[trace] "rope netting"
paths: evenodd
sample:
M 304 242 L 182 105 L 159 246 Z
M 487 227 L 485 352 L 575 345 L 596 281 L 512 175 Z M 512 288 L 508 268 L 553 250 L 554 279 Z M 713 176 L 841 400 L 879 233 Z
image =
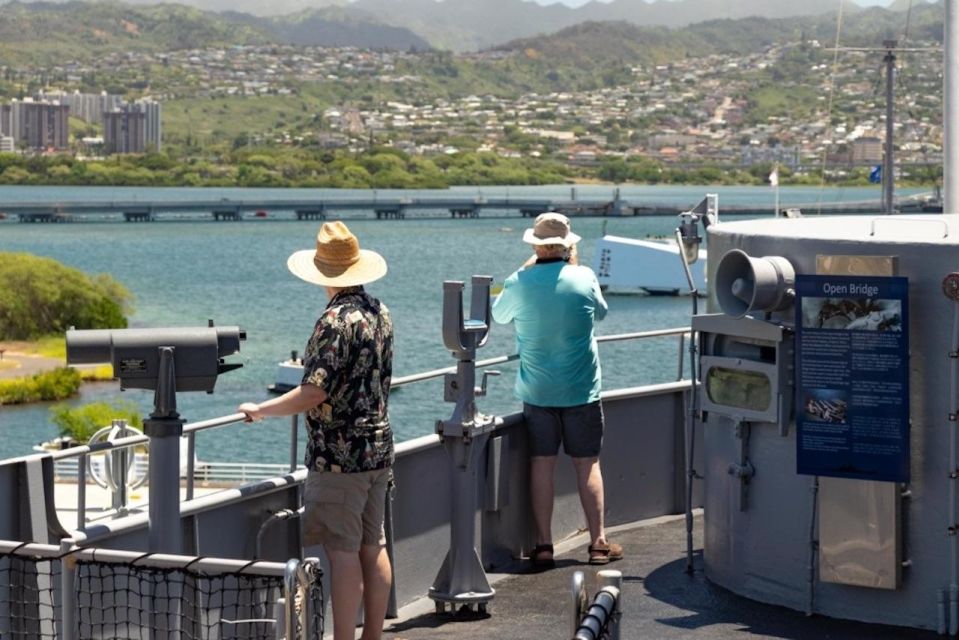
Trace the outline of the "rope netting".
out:
M 182 568 L 165 568 L 142 565 L 140 560 L 126 563 L 51 559 L 0 554 L 0 639 L 54 640 L 62 637 L 63 605 L 73 607 L 77 638 L 140 640 L 174 637 L 186 640 L 273 639 L 277 638 L 275 605 L 284 595 L 284 577 L 274 575 L 262 575 L 245 572 L 219 573 Z M 307 605 L 307 630 L 298 629 L 303 637 L 322 637 L 324 625 L 324 606 L 322 581 L 318 579 L 306 588 L 306 599 L 296 597 L 297 610 Z M 64 604 L 60 594 L 61 576 L 64 567 L 75 573 L 75 594 Z
M 0 640 L 15 639 L 45 640 L 58 638 L 57 631 L 61 623 L 61 613 L 57 596 L 60 579 L 61 563 L 59 559 L 48 560 L 32 557 L 24 557 L 2 554 L 0 558 Z

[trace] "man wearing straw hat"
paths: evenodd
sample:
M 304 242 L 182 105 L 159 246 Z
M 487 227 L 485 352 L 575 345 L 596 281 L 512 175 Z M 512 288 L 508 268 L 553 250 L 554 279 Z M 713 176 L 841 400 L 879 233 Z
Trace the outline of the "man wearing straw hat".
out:
M 392 432 L 386 415 L 392 368 L 393 327 L 388 309 L 361 286 L 385 276 L 388 267 L 380 254 L 359 248 L 358 240 L 341 221 L 322 224 L 314 249 L 293 252 L 286 264 L 292 273 L 305 281 L 325 288 L 329 302 L 315 325 L 304 354 L 304 375 L 300 386 L 279 397 L 262 403 L 242 403 L 239 408 L 250 421 L 305 412 L 308 432 L 306 463 L 309 470 L 304 496 L 303 538 L 305 546 L 323 545 L 330 564 L 334 640 L 353 640 L 360 603 L 364 606 L 363 640 L 380 639 L 392 580 L 391 565 L 385 549 L 384 516 L 394 454 Z
M 534 247 L 534 255 L 505 281 L 502 291 L 492 306 L 493 319 L 501 323 L 514 322 L 520 363 L 514 392 L 524 404 L 524 415 L 529 435 L 531 500 L 536 532 L 536 544 L 529 557 L 536 568 L 554 567 L 551 527 L 554 495 L 554 473 L 560 442 L 571 459 L 576 473 L 578 490 L 590 533 L 589 560 L 590 564 L 604 564 L 623 557 L 622 546 L 608 541 L 605 534 L 603 481 L 599 461 L 604 425 L 600 400 L 601 372 L 593 321 L 604 319 L 608 310 L 593 270 L 577 264 L 576 244 L 581 238 L 571 231 L 568 217 L 549 211 L 538 216 L 522 238 Z

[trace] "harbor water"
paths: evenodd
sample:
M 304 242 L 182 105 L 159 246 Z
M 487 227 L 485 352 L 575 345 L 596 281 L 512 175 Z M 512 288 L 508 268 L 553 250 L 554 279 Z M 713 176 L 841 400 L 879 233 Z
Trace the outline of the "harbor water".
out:
M 228 359 L 244 366 L 220 377 L 213 394 L 180 393 L 177 408 L 188 422 L 233 413 L 241 402 L 264 400 L 279 360 L 304 347 L 316 317 L 326 304 L 324 290 L 294 278 L 286 269 L 286 259 L 293 251 L 312 247 L 320 222 L 285 219 L 268 212 L 268 217 L 238 222 L 214 222 L 204 216 L 140 224 L 98 219 L 70 224 L 19 224 L 7 220 L 0 223 L 0 250 L 45 255 L 88 273 L 108 273 L 134 293 L 132 327 L 203 326 L 209 318 L 219 325 L 240 325 L 248 334 L 239 354 Z M 353 213 L 347 222 L 364 247 L 381 252 L 390 267 L 388 275 L 367 288 L 391 308 L 395 326 L 394 378 L 454 364 L 440 337 L 443 280 L 468 280 L 472 274 L 488 274 L 499 284 L 531 254 L 520 236 L 531 220 L 515 215 L 469 219 L 429 218 L 412 211 L 405 220 L 377 220 Z M 606 389 L 675 379 L 680 355 L 676 337 L 604 344 L 600 353 Z M 227 440 L 215 429 L 198 435 L 198 455 L 201 460 L 283 462 L 288 458 L 289 419 L 275 419 L 252 425 Z M 688 325 L 692 305 L 687 297 L 610 295 L 610 314 L 596 327 L 599 336 Z M 433 433 L 435 420 L 448 417 L 453 406 L 442 403 L 442 384 L 439 379 L 401 387 L 390 398 L 390 417 L 399 441 Z M 0 187 L 0 212 L 4 202 L 197 198 L 196 189 Z M 57 434 L 49 419 L 49 403 L 20 407 L 0 407 L 0 458 L 29 453 L 32 446 Z M 581 263 L 591 265 L 595 241 L 605 233 L 630 237 L 671 236 L 677 224 L 673 216 L 626 218 L 575 218 L 572 229 L 581 236 Z M 621 197 L 694 206 L 707 192 L 720 194 L 719 205 L 773 203 L 768 187 L 623 187 Z M 859 201 L 879 198 L 878 188 L 831 190 L 783 188 L 780 194 L 781 207 L 813 202 Z M 497 367 L 503 375 L 490 379 L 488 396 L 477 400 L 480 411 L 504 414 L 520 408 L 512 393 L 515 363 Z M 137 404 L 146 415 L 152 407 L 152 393 L 134 390 L 120 393 L 117 383 L 86 384 L 80 396 L 66 402 L 72 405 L 101 400 L 123 400 Z M 208 189 L 202 197 L 246 199 L 319 196 L 330 191 L 295 190 Z M 457 194 L 569 197 L 570 186 L 453 189 Z M 515 352 L 511 326 L 494 325 L 488 343 L 477 356 L 483 358 Z M 613 196 L 610 186 L 577 186 L 577 197 L 595 199 Z M 387 198 L 418 192 L 377 191 Z M 359 191 L 336 194 L 341 197 L 370 195 Z

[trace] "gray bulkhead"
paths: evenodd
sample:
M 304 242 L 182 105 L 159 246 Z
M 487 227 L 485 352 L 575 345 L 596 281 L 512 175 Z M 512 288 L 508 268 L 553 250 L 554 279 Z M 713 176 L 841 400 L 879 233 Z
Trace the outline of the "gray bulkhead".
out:
M 898 261 L 898 275 L 908 278 L 911 480 L 906 497 L 901 498 L 901 522 L 893 543 L 899 545 L 904 562 L 901 584 L 892 590 L 823 582 L 817 573 L 813 586 L 812 611 L 830 616 L 922 628 L 936 628 L 939 593 L 950 585 L 951 544 L 955 544 L 949 518 L 950 482 L 950 447 L 955 447 L 949 414 L 956 411 L 957 390 L 950 387 L 950 351 L 954 350 L 953 322 L 959 306 L 943 294 L 943 277 L 959 269 L 959 215 L 924 217 L 845 217 L 755 220 L 714 225 L 709 228 L 708 281 L 714 284 L 720 259 L 731 249 L 739 249 L 751 256 L 782 256 L 791 262 L 797 274 L 816 274 L 818 256 L 894 256 Z M 704 426 L 705 484 L 705 567 L 707 578 L 730 590 L 753 599 L 807 611 L 810 601 L 810 529 L 813 505 L 812 476 L 796 474 L 796 432 L 794 420 L 784 437 L 774 423 L 753 423 L 749 443 L 749 457 L 756 473 L 749 481 L 747 508 L 740 510 L 740 481 L 727 471 L 741 454 L 732 419 L 710 414 Z M 791 308 L 771 313 L 770 321 L 793 325 L 795 310 Z M 847 504 L 852 518 L 872 517 L 862 504 Z M 709 312 L 721 312 L 715 289 L 710 286 Z

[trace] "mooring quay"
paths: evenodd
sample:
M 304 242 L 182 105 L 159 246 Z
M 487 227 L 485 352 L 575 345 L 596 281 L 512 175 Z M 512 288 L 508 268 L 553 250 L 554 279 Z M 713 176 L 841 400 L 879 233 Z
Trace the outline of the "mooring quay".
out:
M 470 218 L 487 217 L 533 217 L 545 211 L 558 211 L 570 216 L 619 217 L 654 215 L 674 216 L 686 209 L 674 203 L 638 202 L 617 197 L 611 199 L 595 200 L 531 198 L 439 197 L 274 199 L 267 198 L 247 199 L 144 200 L 128 201 L 30 202 L 0 203 L 1 218 L 30 223 L 75 221 L 85 218 L 120 218 L 129 222 L 146 222 L 188 216 L 208 216 L 217 221 L 238 221 L 246 217 L 306 220 L 321 220 L 332 217 L 373 217 L 384 220 L 411 217 L 437 217 Z M 874 213 L 881 208 L 877 200 L 790 206 L 806 211 L 825 213 Z M 768 206 L 725 206 L 724 213 L 766 215 L 770 213 Z M 904 198 L 898 204 L 901 211 L 918 211 L 919 202 Z

